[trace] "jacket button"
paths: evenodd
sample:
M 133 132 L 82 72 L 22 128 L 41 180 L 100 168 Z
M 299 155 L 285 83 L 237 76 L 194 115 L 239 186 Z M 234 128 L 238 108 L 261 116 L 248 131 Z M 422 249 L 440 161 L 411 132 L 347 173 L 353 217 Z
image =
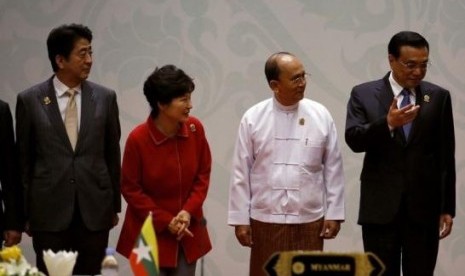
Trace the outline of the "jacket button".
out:
M 76 183 L 75 182 L 75 179 L 73 177 L 72 180 L 71 178 L 69 182 L 72 184 Z

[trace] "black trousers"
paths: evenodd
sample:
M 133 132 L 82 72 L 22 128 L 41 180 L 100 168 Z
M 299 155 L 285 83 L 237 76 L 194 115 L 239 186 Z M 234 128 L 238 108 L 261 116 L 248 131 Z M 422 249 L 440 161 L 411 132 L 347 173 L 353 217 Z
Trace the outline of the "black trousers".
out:
M 84 225 L 79 211 L 76 211 L 72 221 L 68 229 L 59 232 L 35 231 L 32 234 L 32 239 L 34 250 L 36 254 L 36 265 L 38 269 L 48 275 L 48 273 L 43 258 L 43 251 L 49 249 L 55 252 L 62 250 L 71 251 L 77 251 L 78 255 L 76 263 L 73 271 L 73 275 L 77 274 L 82 275 L 96 275 L 100 274 L 101 263 L 105 255 L 105 250 L 108 244 L 109 230 L 97 231 L 91 231 Z
M 362 225 L 362 232 L 364 248 L 365 252 L 371 252 L 375 254 L 382 260 L 386 267 L 385 276 L 399 276 L 401 267 L 404 276 L 433 276 L 437 258 L 439 242 L 439 216 L 436 221 L 428 223 L 415 223 L 406 216 L 405 212 L 401 212 L 393 222 L 385 225 L 366 224 Z

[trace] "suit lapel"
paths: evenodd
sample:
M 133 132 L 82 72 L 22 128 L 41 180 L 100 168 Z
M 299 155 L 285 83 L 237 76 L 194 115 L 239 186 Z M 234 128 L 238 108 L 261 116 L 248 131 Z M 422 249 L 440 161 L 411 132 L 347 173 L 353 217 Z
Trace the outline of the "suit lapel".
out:
M 412 123 L 412 126 L 409 137 L 409 141 L 415 136 L 416 130 L 421 123 L 422 118 L 421 114 L 424 112 L 425 106 L 424 107 L 425 102 L 429 102 L 430 97 L 429 93 L 424 87 L 421 82 L 419 86 L 415 88 L 415 104 L 420 106 L 420 108 L 417 116 Z
M 40 91 L 37 95 L 38 95 L 38 99 L 39 103 L 43 108 L 48 117 L 51 124 L 55 129 L 58 135 L 69 147 L 72 151 L 72 149 L 64 124 L 62 117 L 60 113 L 58 104 L 55 90 L 53 84 L 53 77 L 49 79 L 49 80 L 45 89 Z
M 92 119 L 95 109 L 94 92 L 91 86 L 86 82 L 82 82 L 81 109 L 81 115 L 80 128 L 76 148 L 76 152 L 80 149 L 84 137 L 86 137 L 86 133 L 88 132 L 89 128 L 92 123 L 93 117 Z
M 389 74 L 382 79 L 382 80 L 381 84 L 377 90 L 377 94 L 376 95 L 381 104 L 384 108 L 386 113 L 387 114 L 392 103 L 394 96 L 392 90 L 390 86 L 388 76 L 389 78 Z

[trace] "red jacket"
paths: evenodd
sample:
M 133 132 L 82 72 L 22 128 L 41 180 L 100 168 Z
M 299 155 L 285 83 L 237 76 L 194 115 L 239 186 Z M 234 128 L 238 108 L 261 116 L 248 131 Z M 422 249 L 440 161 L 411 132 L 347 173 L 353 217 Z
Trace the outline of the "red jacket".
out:
M 187 260 L 190 263 L 205 255 L 212 248 L 206 226 L 206 221 L 203 216 L 202 206 L 207 194 L 209 183 L 211 167 L 211 156 L 209 146 L 205 136 L 204 128 L 198 119 L 191 117 L 183 124 L 175 138 L 168 138 L 157 129 L 151 117 L 149 117 L 146 123 L 140 125 L 131 132 L 127 140 L 123 159 L 121 191 L 127 203 L 126 214 L 116 250 L 123 255 L 129 257 L 146 216 L 151 210 L 157 238 L 159 254 L 159 267 L 176 267 L 177 263 L 178 250 L 183 249 Z M 180 241 L 176 241 L 176 236 L 170 233 L 167 227 L 170 222 L 182 208 L 191 214 L 191 221 L 188 229 L 193 233 L 194 237 L 184 236 Z

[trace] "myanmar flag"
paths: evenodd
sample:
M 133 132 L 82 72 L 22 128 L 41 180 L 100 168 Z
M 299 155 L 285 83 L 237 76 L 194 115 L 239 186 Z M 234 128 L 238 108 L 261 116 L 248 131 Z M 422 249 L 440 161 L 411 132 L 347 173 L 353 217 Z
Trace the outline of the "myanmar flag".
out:
M 131 253 L 129 259 L 132 270 L 135 276 L 157 276 L 160 274 L 159 270 L 158 247 L 155 233 L 154 228 L 152 222 L 152 215 L 150 212 L 141 229 L 141 232 L 135 242 L 134 248 Z

